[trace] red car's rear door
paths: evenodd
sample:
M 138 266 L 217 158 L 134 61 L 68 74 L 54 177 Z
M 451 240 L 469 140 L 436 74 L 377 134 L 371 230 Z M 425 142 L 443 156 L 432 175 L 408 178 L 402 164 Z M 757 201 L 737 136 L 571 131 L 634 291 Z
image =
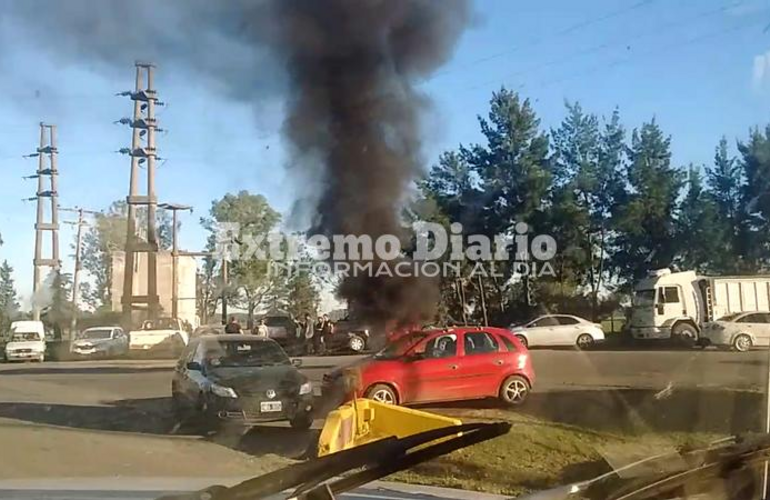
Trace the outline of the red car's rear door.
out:
M 404 371 L 405 391 L 407 402 L 424 402 L 457 399 L 455 395 L 459 383 L 461 359 L 458 353 L 457 336 L 454 332 L 430 336 L 413 350 L 414 358 L 405 361 Z
M 482 331 L 469 331 L 462 334 L 462 360 L 459 371 L 460 379 L 457 390 L 463 399 L 471 399 L 496 395 L 499 388 L 500 374 L 504 367 L 506 353 L 502 350 L 495 335 Z

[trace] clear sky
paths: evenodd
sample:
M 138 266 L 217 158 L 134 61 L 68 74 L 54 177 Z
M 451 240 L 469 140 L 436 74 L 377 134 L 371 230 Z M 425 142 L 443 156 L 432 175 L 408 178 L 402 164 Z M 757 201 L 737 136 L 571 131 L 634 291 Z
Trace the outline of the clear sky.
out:
M 654 116 L 671 137 L 675 163 L 710 163 L 718 139 L 725 134 L 732 144 L 754 126 L 768 124 L 770 100 L 770 4 L 765 0 L 543 0 L 479 0 L 475 5 L 475 20 L 463 37 L 452 60 L 420 87 L 434 100 L 434 109 L 425 122 L 425 163 L 428 168 L 440 151 L 480 140 L 476 115 L 485 113 L 490 93 L 504 84 L 532 100 L 545 128 L 557 126 L 564 113 L 564 100 L 580 101 L 586 110 L 605 116 L 618 106 L 624 123 L 629 130 Z M 37 146 L 39 120 L 58 124 L 59 130 L 60 205 L 100 210 L 128 194 L 129 158 L 114 152 L 130 143 L 130 129 L 112 122 L 131 113 L 130 101 L 113 94 L 132 88 L 134 67 L 126 64 L 125 71 L 106 71 L 87 60 L 64 60 L 23 36 L 5 36 L 3 74 L 0 80 L 0 232 L 4 240 L 0 255 L 14 266 L 17 288 L 26 301 L 31 289 L 35 204 L 21 200 L 34 195 L 35 181 L 21 179 L 35 170 L 35 160 L 21 158 Z M 158 137 L 159 154 L 167 159 L 158 170 L 157 187 L 159 200 L 189 204 L 196 209 L 192 215 L 182 214 L 181 245 L 191 251 L 202 248 L 205 235 L 198 223 L 216 197 L 242 189 L 265 195 L 274 208 L 287 213 L 296 194 L 296 180 L 286 174 L 284 150 L 278 130 L 281 123 L 281 102 L 268 100 L 257 108 L 229 100 L 186 73 L 165 70 L 163 60 L 157 62 L 157 89 L 168 104 L 157 116 L 167 133 Z M 73 227 L 64 225 L 61 232 L 64 271 L 72 271 Z M 16 27 L 0 14 L 0 34 L 12 35 Z

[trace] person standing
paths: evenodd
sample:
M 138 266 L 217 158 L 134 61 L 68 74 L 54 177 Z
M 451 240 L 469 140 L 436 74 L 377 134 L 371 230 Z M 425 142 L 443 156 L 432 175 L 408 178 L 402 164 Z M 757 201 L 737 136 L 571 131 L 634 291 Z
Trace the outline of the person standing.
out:
M 266 324 L 264 319 L 260 319 L 258 326 L 255 329 L 255 333 L 258 337 L 267 338 L 269 337 L 269 330 Z
M 225 327 L 225 333 L 230 334 L 241 334 L 242 330 L 241 326 L 234 316 L 231 316 L 228 322 Z
M 309 313 L 305 313 L 304 320 L 302 324 L 302 328 L 301 333 L 304 350 L 303 348 L 304 355 L 308 355 L 314 352 L 313 346 L 314 338 L 314 324 L 312 319 Z
M 333 332 L 333 324 L 329 318 L 325 313 L 322 318 L 321 341 L 322 351 L 326 354 L 327 347 L 331 345 L 331 336 Z
M 324 317 L 319 317 L 314 326 L 313 340 L 312 344 L 313 346 L 313 350 L 315 355 L 320 355 L 324 354 L 323 343 Z

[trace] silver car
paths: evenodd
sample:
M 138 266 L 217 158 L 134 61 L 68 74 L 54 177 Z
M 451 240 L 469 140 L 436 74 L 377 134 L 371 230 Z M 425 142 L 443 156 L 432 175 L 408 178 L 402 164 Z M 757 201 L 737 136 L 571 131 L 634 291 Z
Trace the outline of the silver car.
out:
M 78 357 L 109 357 L 122 356 L 128 354 L 128 338 L 122 328 L 115 326 L 97 327 L 87 329 L 79 333 L 71 344 L 70 349 L 71 354 Z
M 706 324 L 700 335 L 699 342 L 705 346 L 711 345 L 719 348 L 732 349 L 741 352 L 746 352 L 754 346 L 770 346 L 770 312 L 755 311 L 753 312 L 733 313 Z
M 601 325 L 597 324 L 576 316 L 557 314 L 541 316 L 523 325 L 511 325 L 509 328 L 526 347 L 575 346 L 582 349 L 588 348 L 595 343 L 605 340 L 605 336 Z

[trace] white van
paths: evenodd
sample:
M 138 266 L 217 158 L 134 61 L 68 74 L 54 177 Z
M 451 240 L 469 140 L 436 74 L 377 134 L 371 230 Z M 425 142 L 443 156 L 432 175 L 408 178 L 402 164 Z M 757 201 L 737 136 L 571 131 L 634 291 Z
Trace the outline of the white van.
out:
M 11 324 L 9 338 L 5 348 L 5 357 L 7 361 L 25 361 L 29 360 L 43 362 L 45 357 L 45 350 L 46 350 L 44 325 L 41 321 L 34 321 L 27 320 L 23 321 L 16 321 Z

